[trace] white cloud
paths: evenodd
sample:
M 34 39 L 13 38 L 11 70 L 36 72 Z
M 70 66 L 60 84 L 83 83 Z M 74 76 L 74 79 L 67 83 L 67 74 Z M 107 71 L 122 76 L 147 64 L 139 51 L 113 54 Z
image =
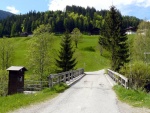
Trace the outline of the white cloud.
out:
M 21 11 L 17 10 L 14 6 L 7 6 L 6 9 L 10 12 L 14 14 L 17 14 Z
M 134 0 L 134 4 L 140 7 L 149 7 L 150 5 L 150 0 Z
M 109 9 L 109 8 L 112 4 L 116 6 L 117 7 L 121 8 L 122 6 L 131 5 L 136 5 L 142 7 L 149 7 L 150 5 L 150 0 L 104 0 L 106 1 L 102 0 L 73 0 L 75 1 L 69 0 L 50 0 L 49 4 L 48 7 L 49 5 L 49 10 L 65 10 L 63 9 L 67 6 L 65 5 L 74 5 L 81 6 L 86 8 L 88 6 L 96 8 L 98 10 L 105 9 Z

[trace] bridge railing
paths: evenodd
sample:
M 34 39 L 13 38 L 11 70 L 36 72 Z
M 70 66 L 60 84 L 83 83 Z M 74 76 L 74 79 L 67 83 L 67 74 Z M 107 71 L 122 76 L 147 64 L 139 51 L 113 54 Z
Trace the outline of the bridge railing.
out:
M 127 85 L 129 85 L 129 81 L 128 78 L 127 78 L 120 74 L 109 69 L 107 69 L 108 73 L 108 74 L 113 80 L 119 84 L 120 84 L 126 88 L 130 87 Z
M 80 75 L 84 74 L 84 69 L 80 69 L 76 70 L 73 70 L 69 71 L 56 74 L 50 74 L 49 78 L 48 76 L 49 80 L 49 87 L 52 87 L 56 84 L 60 84 L 62 82 L 67 83 L 65 82 L 69 82 L 76 78 Z

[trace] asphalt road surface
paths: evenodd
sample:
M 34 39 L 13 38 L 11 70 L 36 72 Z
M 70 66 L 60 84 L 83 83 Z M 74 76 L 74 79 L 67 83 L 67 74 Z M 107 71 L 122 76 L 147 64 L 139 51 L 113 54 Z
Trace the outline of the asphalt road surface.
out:
M 100 70 L 102 71 L 93 72 L 89 73 L 79 81 L 64 92 L 59 95 L 53 99 L 39 104 L 30 106 L 26 108 L 22 108 L 14 112 L 15 113 L 120 113 L 117 103 L 117 98 L 113 90 L 111 85 L 104 74 L 104 70 Z

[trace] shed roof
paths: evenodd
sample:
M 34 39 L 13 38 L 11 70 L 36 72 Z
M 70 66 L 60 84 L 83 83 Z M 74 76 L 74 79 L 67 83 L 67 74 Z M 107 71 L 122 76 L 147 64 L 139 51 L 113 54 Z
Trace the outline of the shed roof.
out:
M 24 66 L 12 66 L 8 68 L 7 71 L 18 71 L 23 69 L 24 71 L 28 71 L 27 70 Z

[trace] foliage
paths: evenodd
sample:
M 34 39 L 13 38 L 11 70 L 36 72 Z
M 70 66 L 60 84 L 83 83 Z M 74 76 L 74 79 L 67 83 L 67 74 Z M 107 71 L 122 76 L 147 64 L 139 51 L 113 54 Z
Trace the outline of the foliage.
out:
M 125 29 L 131 26 L 136 28 L 137 30 L 139 23 L 143 20 L 140 20 L 140 19 L 133 16 L 123 16 L 123 29 Z
M 53 85 L 55 86 L 51 89 L 57 92 L 58 93 L 60 93 L 66 90 L 68 87 L 65 83 L 59 83 L 61 84 Z
M 36 36 L 41 35 L 41 34 L 46 33 L 51 33 L 51 29 L 52 31 L 50 24 L 44 25 L 45 24 L 41 24 L 40 26 L 35 29 L 33 33 L 35 37 Z
M 14 51 L 13 45 L 9 39 L 4 37 L 4 39 L 3 37 L 0 41 L 0 69 L 5 70 L 6 69 L 11 65 Z
M 137 34 L 135 39 L 133 43 L 133 58 L 136 60 L 145 61 L 143 62 L 150 63 L 150 53 L 149 55 L 150 50 L 149 52 L 150 48 L 149 44 L 150 42 L 150 29 L 149 25 L 150 27 L 150 22 L 146 22 L 144 21 L 139 24 Z
M 11 28 L 11 37 L 16 36 L 18 36 L 17 27 L 16 29 L 17 25 L 16 22 L 14 22 Z
M 71 33 L 71 37 L 75 43 L 76 49 L 78 46 L 78 44 L 81 39 L 82 35 L 79 29 L 78 28 L 74 28 L 72 32 Z
M 128 58 L 129 56 L 128 51 L 128 47 L 126 42 L 127 38 L 126 34 L 125 33 L 124 29 L 122 29 L 122 16 L 118 10 L 113 6 L 111 6 L 110 10 L 107 15 L 105 19 L 105 22 L 103 28 L 104 28 L 102 32 L 101 31 L 101 36 L 99 40 L 99 44 L 103 47 L 111 52 L 111 68 L 116 71 L 120 71 L 119 70 L 125 63 L 129 61 Z
M 41 82 L 42 81 L 46 79 L 48 78 L 46 77 L 48 74 L 50 70 L 51 58 L 52 42 L 53 42 L 52 37 L 52 35 L 47 31 L 49 31 L 49 27 L 42 25 L 36 29 L 34 33 L 35 33 L 35 37 L 32 38 L 34 38 L 31 44 L 31 47 L 29 49 L 29 57 L 28 55 L 29 61 L 30 69 L 32 69 L 35 74 L 39 76 L 38 78 Z
M 8 72 L 5 70 L 0 70 L 0 96 L 6 96 L 8 91 L 7 92 L 8 86 Z
M 126 64 L 125 66 L 121 68 L 120 73 L 128 77 L 130 81 L 129 80 L 130 84 L 130 88 L 131 87 L 135 89 L 138 89 L 142 87 L 142 88 L 146 85 L 149 80 L 150 83 L 150 66 L 145 64 L 144 62 L 140 61 L 134 61 L 136 62 L 132 62 L 132 64 L 130 63 L 131 64 Z
M 50 25 L 52 28 L 52 32 L 58 33 L 62 33 L 68 30 L 71 32 L 74 28 L 78 28 L 83 33 L 89 33 L 95 28 L 103 29 L 102 26 L 104 21 L 104 17 L 105 17 L 108 11 L 106 10 L 96 11 L 96 9 L 92 7 L 92 8 L 89 7 L 85 8 L 72 5 L 74 6 L 66 6 L 66 7 L 65 11 L 55 11 L 39 12 L 31 11 L 26 14 L 22 15 L 13 15 L 5 19 L 1 20 L 0 21 L 0 22 L 2 25 L 3 32 L 2 33 L 3 36 L 19 36 L 21 32 L 26 32 L 30 34 L 34 33 L 33 32 L 39 25 L 44 24 L 50 24 Z M 123 27 L 123 28 L 127 28 L 128 26 L 132 26 L 137 27 L 139 23 L 140 20 L 134 17 L 127 16 L 129 17 L 124 16 Z
M 56 59 L 56 65 L 60 68 L 60 72 L 63 72 L 68 71 L 74 69 L 74 68 L 76 64 L 76 59 L 74 58 L 73 57 L 74 52 L 73 49 L 71 41 L 71 37 L 67 32 L 62 39 L 61 46 L 61 50 L 59 52 L 59 57 L 58 55 L 59 59 Z
M 133 106 L 138 107 L 145 107 L 150 108 L 150 96 L 149 94 L 139 90 L 126 89 L 121 86 L 114 86 L 114 88 L 113 88 L 115 91 L 117 95 L 121 101 L 126 102 Z

